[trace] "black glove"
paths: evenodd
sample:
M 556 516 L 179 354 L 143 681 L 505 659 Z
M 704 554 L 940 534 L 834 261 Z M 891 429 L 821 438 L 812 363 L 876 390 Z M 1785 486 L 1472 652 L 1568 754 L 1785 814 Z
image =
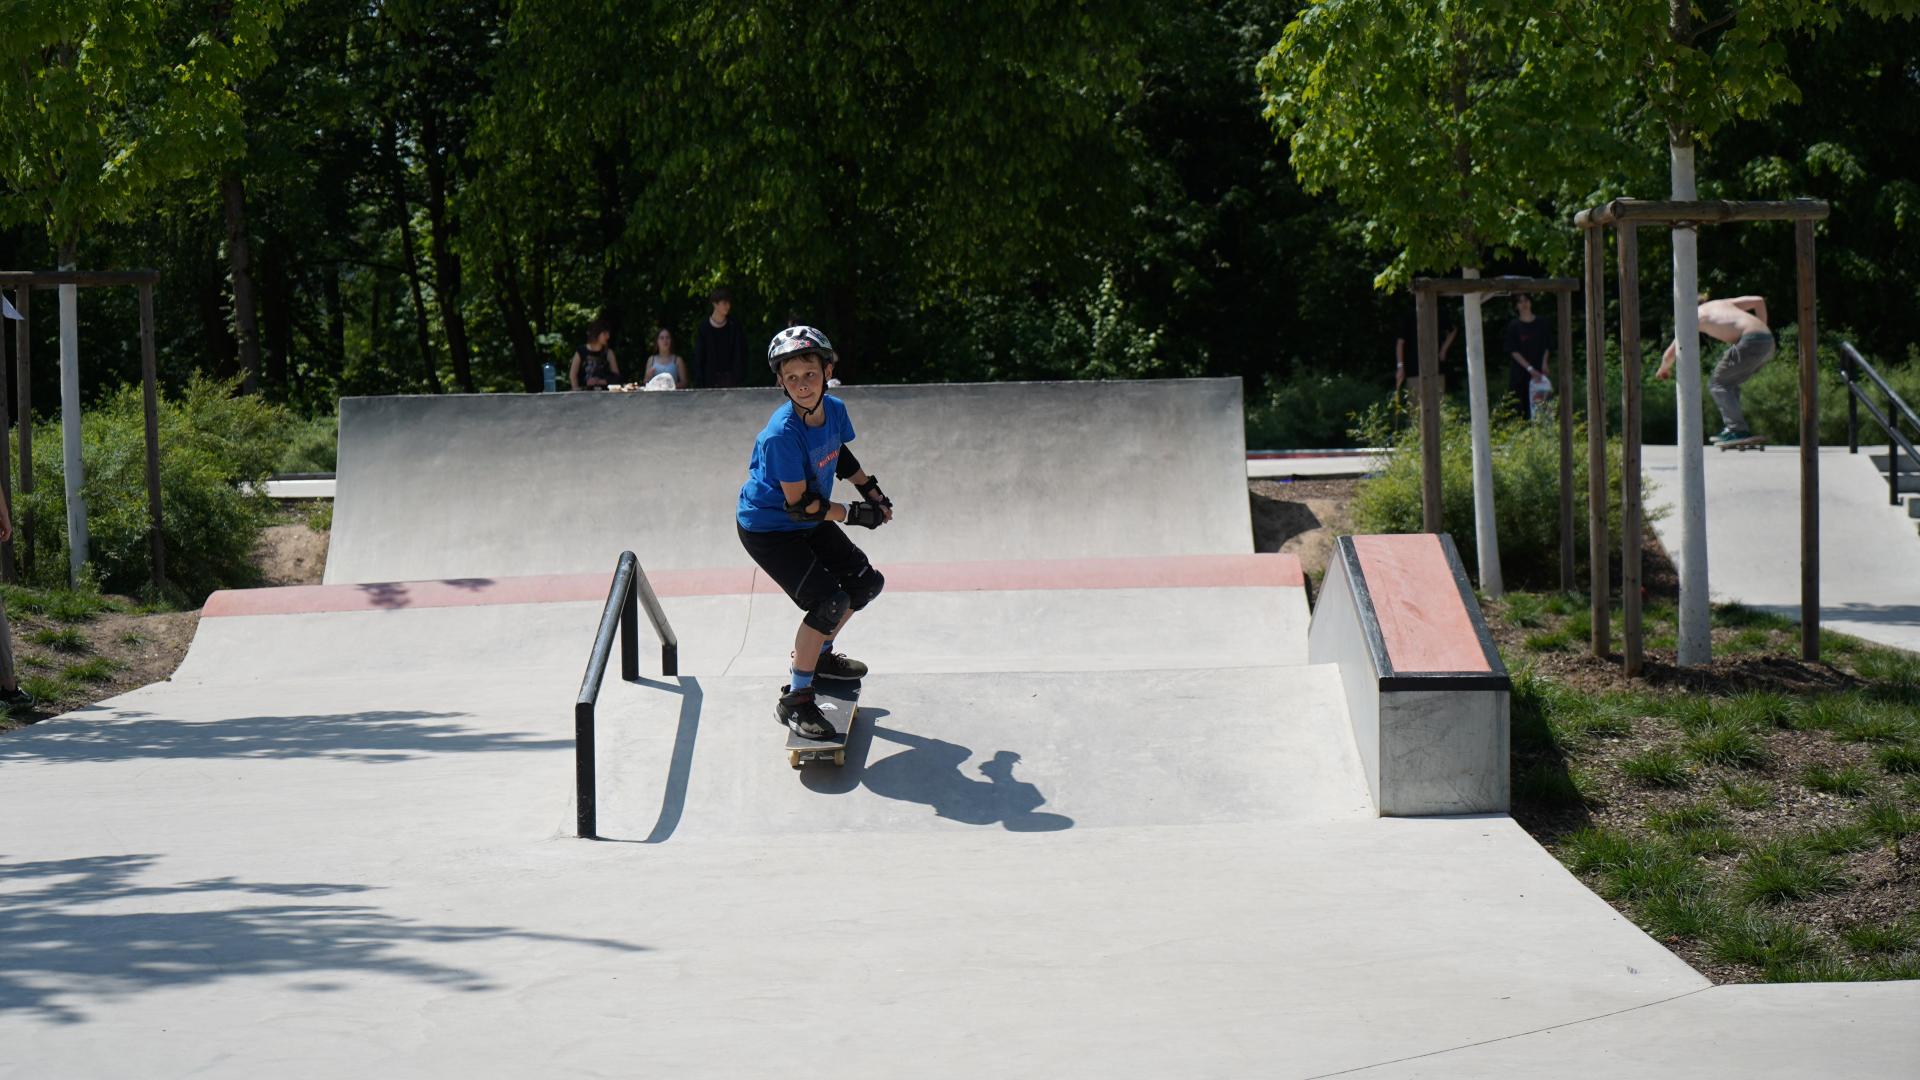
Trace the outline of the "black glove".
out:
M 892 501 L 881 492 L 876 477 L 869 473 L 866 483 L 857 487 L 865 501 L 878 504 L 890 509 L 893 507 Z
M 848 525 L 874 529 L 885 523 L 885 516 L 881 507 L 877 504 L 865 501 L 855 501 L 847 504 L 846 521 Z

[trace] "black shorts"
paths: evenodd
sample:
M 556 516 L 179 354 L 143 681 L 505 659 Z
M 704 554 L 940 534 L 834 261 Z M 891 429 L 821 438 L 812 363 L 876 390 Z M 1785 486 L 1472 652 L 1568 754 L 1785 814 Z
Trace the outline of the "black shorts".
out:
M 861 590 L 860 580 L 870 568 L 870 561 L 835 522 L 823 522 L 810 529 L 785 531 L 752 531 L 736 525 L 741 542 L 752 559 L 776 582 L 802 611 L 810 611 L 839 591 L 856 593 Z

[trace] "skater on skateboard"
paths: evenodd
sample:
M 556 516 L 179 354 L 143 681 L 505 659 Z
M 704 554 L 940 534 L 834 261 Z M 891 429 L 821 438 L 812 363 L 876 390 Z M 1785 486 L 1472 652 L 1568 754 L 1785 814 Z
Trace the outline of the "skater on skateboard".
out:
M 1768 324 L 1766 304 L 1761 296 L 1746 296 L 1702 302 L 1698 308 L 1699 332 L 1729 344 L 1712 372 L 1709 390 L 1723 418 L 1723 429 L 1709 440 L 1721 446 L 1757 441 L 1747 424 L 1742 407 L 1740 388 L 1775 353 L 1776 343 Z M 1667 347 L 1655 378 L 1670 379 L 1678 352 L 1677 339 Z
M 856 437 L 844 402 L 825 393 L 836 355 L 823 332 L 803 324 L 776 333 L 768 348 L 768 364 L 789 400 L 776 409 L 755 442 L 748 476 L 740 492 L 736 516 L 739 538 L 750 556 L 805 614 L 795 638 L 790 681 L 775 707 L 778 719 L 806 739 L 831 739 L 836 733 L 815 703 L 814 679 L 859 680 L 867 671 L 866 665 L 833 651 L 834 641 L 851 617 L 881 592 L 885 580 L 839 526 L 843 523 L 874 529 L 893 519 L 892 503 L 845 445 Z M 836 479 L 851 479 L 862 499 L 842 504 L 830 501 Z

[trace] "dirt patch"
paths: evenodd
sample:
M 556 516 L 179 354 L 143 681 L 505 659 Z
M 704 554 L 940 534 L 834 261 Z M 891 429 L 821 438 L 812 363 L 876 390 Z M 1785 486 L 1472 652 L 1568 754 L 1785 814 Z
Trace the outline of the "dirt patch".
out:
M 1335 536 L 1352 530 L 1347 508 L 1361 481 L 1352 479 L 1333 480 L 1249 480 L 1249 494 L 1256 551 L 1296 554 L 1307 576 L 1317 582 L 1325 573 Z
M 266 527 L 254 552 L 254 561 L 261 573 L 263 586 L 277 586 L 319 584 L 323 576 L 331 534 L 315 531 L 302 520 Z

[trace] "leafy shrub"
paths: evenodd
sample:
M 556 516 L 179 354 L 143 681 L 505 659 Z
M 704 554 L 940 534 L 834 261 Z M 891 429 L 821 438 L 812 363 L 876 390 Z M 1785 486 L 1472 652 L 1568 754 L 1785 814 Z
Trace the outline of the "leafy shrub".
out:
M 1248 404 L 1246 415 L 1246 439 L 1249 449 L 1331 448 L 1387 444 L 1356 442 L 1356 421 L 1390 395 L 1390 388 L 1382 382 L 1342 372 L 1307 369 L 1282 379 L 1269 376 L 1260 396 Z
M 1504 583 L 1510 588 L 1557 587 L 1559 576 L 1559 435 L 1554 421 L 1529 423 L 1512 417 L 1495 420 L 1491 432 L 1495 525 L 1500 545 Z M 1364 416 L 1354 435 L 1368 445 L 1391 445 L 1396 448 L 1380 475 L 1361 484 L 1350 507 L 1356 533 L 1406 533 L 1423 531 L 1419 429 L 1411 425 L 1395 435 L 1388 410 L 1377 405 Z M 1471 429 L 1466 411 L 1443 405 L 1441 426 L 1442 530 L 1452 534 L 1471 575 L 1479 576 L 1473 512 Z M 1584 562 L 1587 546 L 1587 475 L 1584 425 L 1573 432 L 1575 447 L 1573 494 L 1576 558 Z M 1620 447 L 1612 442 L 1607 448 L 1610 494 L 1607 511 L 1610 533 L 1619 535 Z
M 291 422 L 286 431 L 287 446 L 280 458 L 275 471 L 279 473 L 330 473 L 336 471 L 338 448 L 338 421 L 336 416 L 322 416 Z
M 196 604 L 217 587 L 251 584 L 258 577 L 249 557 L 271 512 L 264 491 L 249 496 L 236 487 L 242 480 L 257 484 L 272 473 L 286 450 L 288 419 L 285 410 L 256 397 L 235 397 L 233 384 L 196 375 L 179 398 L 161 398 L 159 416 L 163 526 L 170 582 Z M 91 567 L 103 589 L 130 594 L 150 587 L 144 417 L 140 387 L 131 384 L 113 394 L 83 417 L 84 498 L 87 504 Z M 61 432 L 57 421 L 34 426 L 34 491 L 18 500 L 37 518 L 36 555 L 30 580 L 48 586 L 64 584 L 67 574 L 67 541 Z

